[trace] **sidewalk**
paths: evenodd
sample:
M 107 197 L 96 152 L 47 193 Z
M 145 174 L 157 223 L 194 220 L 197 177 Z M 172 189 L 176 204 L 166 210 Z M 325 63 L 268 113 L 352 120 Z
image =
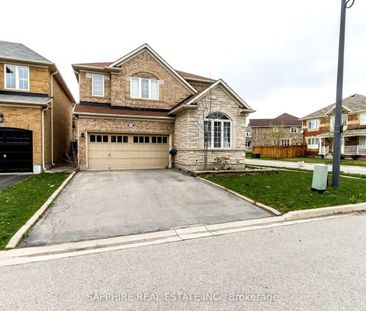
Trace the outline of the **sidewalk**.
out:
M 304 166 L 302 167 L 299 166 L 299 162 L 291 162 L 275 160 L 250 159 L 246 159 L 246 164 L 252 165 L 265 166 L 277 167 L 302 169 L 307 170 L 313 170 L 316 163 L 304 163 Z M 341 171 L 343 172 L 355 174 L 362 174 L 366 175 L 366 167 L 356 166 L 351 166 L 341 165 Z M 332 165 L 328 164 L 328 170 L 331 171 L 332 169 Z

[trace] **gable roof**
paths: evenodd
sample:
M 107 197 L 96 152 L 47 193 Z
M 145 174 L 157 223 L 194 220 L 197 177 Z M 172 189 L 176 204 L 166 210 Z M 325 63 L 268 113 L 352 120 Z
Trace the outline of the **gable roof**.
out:
M 185 79 L 188 81 L 196 81 L 201 82 L 214 83 L 216 80 L 209 78 L 194 74 L 178 70 L 174 70 L 179 74 Z
M 50 65 L 52 62 L 47 59 L 29 48 L 26 46 L 20 43 L 10 42 L 4 41 L 0 41 L 0 58 L 4 59 L 21 61 L 32 62 Z
M 175 70 L 156 52 L 147 44 L 145 43 L 139 47 L 122 57 L 117 60 L 111 64 L 106 67 L 111 68 L 113 68 L 121 66 L 121 65 L 129 60 L 133 57 L 142 52 L 145 50 L 149 51 L 158 61 L 180 81 L 194 94 L 198 92 Z
M 358 94 L 353 95 L 343 99 L 342 107 L 352 113 L 362 111 L 366 111 L 366 96 Z M 323 117 L 331 113 L 335 108 L 335 104 L 331 104 L 304 117 L 301 119 L 303 120 Z
M 285 113 L 284 113 L 273 119 L 250 119 L 249 122 L 249 126 L 252 127 L 269 127 L 278 125 L 287 126 L 301 126 L 301 121 L 299 118 L 289 114 Z
M 172 109 L 169 113 L 169 114 L 173 114 L 185 107 L 187 108 L 192 107 L 195 103 L 206 95 L 209 91 L 213 89 L 219 85 L 223 87 L 230 95 L 234 97 L 245 110 L 249 112 L 255 112 L 240 96 L 221 79 L 219 79 L 209 87 L 194 96 L 188 98 L 174 107 Z

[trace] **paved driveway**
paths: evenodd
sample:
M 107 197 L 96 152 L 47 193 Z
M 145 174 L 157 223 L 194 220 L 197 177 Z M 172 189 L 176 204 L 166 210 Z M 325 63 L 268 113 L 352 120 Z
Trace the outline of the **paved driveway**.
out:
M 107 237 L 157 231 L 197 224 L 210 224 L 271 216 L 268 213 L 233 195 L 208 184 L 196 178 L 186 175 L 174 170 L 140 170 L 136 171 L 79 172 L 73 179 L 56 200 L 53 205 L 31 230 L 28 237 L 22 242 L 22 246 L 42 245 Z
M 31 175 L 24 174 L 6 175 L 1 175 L 0 173 L 0 191 L 3 190 L 8 187 L 25 179 L 29 177 Z

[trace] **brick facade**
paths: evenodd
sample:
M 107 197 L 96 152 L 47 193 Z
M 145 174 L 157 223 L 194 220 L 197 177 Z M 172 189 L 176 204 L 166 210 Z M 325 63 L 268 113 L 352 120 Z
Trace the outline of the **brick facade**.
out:
M 142 120 L 134 119 L 113 118 L 99 117 L 85 117 L 79 116 L 77 123 L 77 127 L 76 131 L 79 138 L 78 148 L 79 162 L 80 169 L 85 169 L 87 164 L 87 150 L 86 133 L 108 133 L 131 134 L 162 134 L 169 135 L 173 134 L 173 121 Z M 133 124 L 133 127 L 129 127 L 128 124 Z M 85 135 L 81 135 L 82 132 Z
M 42 153 L 44 153 L 44 166 L 48 168 L 61 159 L 62 155 L 68 152 L 71 138 L 72 101 L 66 93 L 64 89 L 53 75 L 52 78 L 49 67 L 43 66 L 29 66 L 25 64 L 20 65 L 29 67 L 29 93 L 42 94 L 48 95 L 54 101 L 48 110 L 44 112 L 44 150 L 42 150 L 42 109 L 47 108 L 44 106 L 19 104 L 15 105 L 13 104 L 1 103 L 0 107 L 0 111 L 3 115 L 5 120 L 4 127 L 8 127 L 31 130 L 33 134 L 33 161 L 34 171 L 38 172 L 42 170 Z M 0 90 L 11 91 L 5 89 L 4 76 L 4 63 L 0 63 Z M 53 95 L 51 88 L 51 79 L 53 79 Z M 53 124 L 53 145 L 52 142 L 52 122 Z M 12 93 L 17 94 L 17 90 L 11 90 Z M 52 145 L 53 147 L 53 160 L 52 157 Z M 14 61 L 10 64 L 16 64 Z
M 303 142 L 303 135 L 300 127 L 296 127 L 297 129 L 297 133 L 292 133 L 291 130 L 292 127 L 277 126 L 279 127 L 251 127 L 252 146 L 277 146 L 281 145 L 281 140 L 290 140 L 290 145 L 301 145 Z
M 244 168 L 245 154 L 245 124 L 246 116 L 240 103 L 223 85 L 219 84 L 198 101 L 198 108 L 193 107 L 189 110 L 165 117 L 152 117 L 151 113 L 156 109 L 160 111 L 168 111 L 183 101 L 195 95 L 191 88 L 167 68 L 164 62 L 160 62 L 150 48 L 143 48 L 131 56 L 118 67 L 107 67 L 112 63 L 95 63 L 74 65 L 74 69 L 78 72 L 80 88 L 80 100 L 84 101 L 75 112 L 77 125 L 76 134 L 78 141 L 79 164 L 81 169 L 88 168 L 87 133 L 154 134 L 170 134 L 171 147 L 177 148 L 177 154 L 175 158 L 175 166 L 185 169 L 202 169 L 204 161 L 203 115 L 207 115 L 207 101 L 211 103 L 211 112 L 220 112 L 226 114 L 232 122 L 231 135 L 231 148 L 226 149 L 210 150 L 208 154 L 208 162 L 210 167 L 217 167 L 217 158 L 227 157 L 229 166 L 233 168 Z M 130 77 L 150 78 L 159 80 L 159 100 L 135 99 L 130 97 Z M 104 73 L 107 78 L 105 85 L 105 94 L 104 98 L 91 96 L 92 89 L 91 76 L 93 72 Z M 187 78 L 188 83 L 200 93 L 215 82 L 206 78 L 208 82 L 191 81 Z M 110 103 L 112 106 L 100 105 L 108 108 L 109 114 L 99 111 L 95 116 L 95 109 L 85 107 L 89 105 L 85 102 L 93 102 L 94 107 L 100 103 Z M 127 107 L 139 113 L 139 117 L 129 117 L 121 112 L 119 117 L 117 112 Z M 141 111 L 146 111 L 146 116 L 142 115 Z M 129 127 L 130 122 L 133 126 Z
M 29 92 L 32 93 L 45 94 L 49 94 L 50 88 L 50 76 L 49 69 L 44 66 L 29 66 L 29 72 L 30 88 Z M 28 66 L 26 65 L 14 62 L 0 62 L 0 90 L 6 90 L 4 78 L 5 78 L 4 71 L 5 64 L 13 64 L 15 65 Z

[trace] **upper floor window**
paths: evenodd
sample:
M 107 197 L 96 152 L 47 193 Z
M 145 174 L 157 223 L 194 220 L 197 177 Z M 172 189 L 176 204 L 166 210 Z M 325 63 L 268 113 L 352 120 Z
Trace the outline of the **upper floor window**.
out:
M 348 117 L 346 114 L 342 114 L 341 125 L 343 126 L 343 130 L 346 130 L 347 129 L 347 125 Z M 333 116 L 335 115 L 331 116 L 330 121 L 330 131 L 334 131 L 335 123 L 335 116 Z
M 5 65 L 5 88 L 8 89 L 24 90 L 28 91 L 29 89 L 29 67 L 24 66 L 10 65 L 6 64 L 8 65 Z
M 215 112 L 207 116 L 204 122 L 204 131 L 205 141 L 207 144 L 208 148 L 231 148 L 231 122 L 229 118 L 225 115 L 219 112 Z
M 100 74 L 92 74 L 92 96 L 104 97 L 104 75 Z
M 291 127 L 290 130 L 291 133 L 297 133 L 298 132 L 298 128 L 296 127 Z
M 135 98 L 150 99 L 158 100 L 159 98 L 159 81 L 154 79 L 150 79 L 135 77 L 131 77 L 130 80 L 130 94 L 131 98 Z
M 366 113 L 361 113 L 360 116 L 360 125 L 366 125 Z
M 314 130 L 319 129 L 319 125 L 320 125 L 319 119 L 310 119 L 312 120 L 308 120 L 308 130 Z

